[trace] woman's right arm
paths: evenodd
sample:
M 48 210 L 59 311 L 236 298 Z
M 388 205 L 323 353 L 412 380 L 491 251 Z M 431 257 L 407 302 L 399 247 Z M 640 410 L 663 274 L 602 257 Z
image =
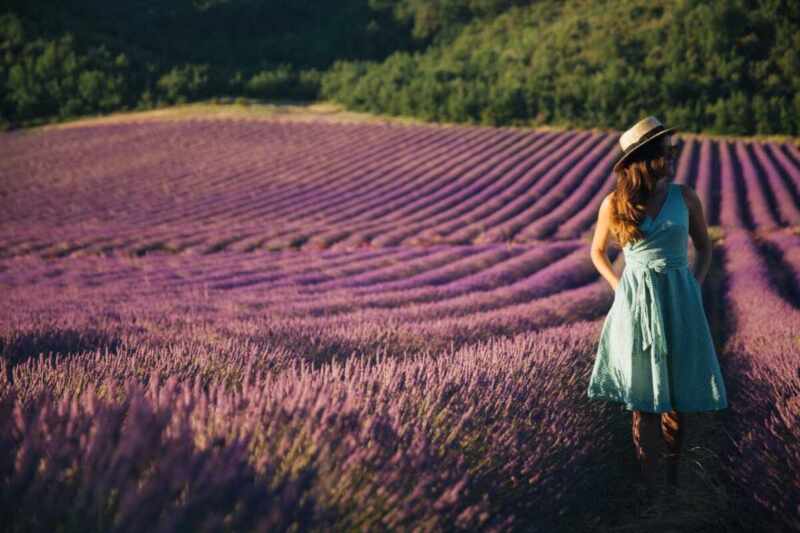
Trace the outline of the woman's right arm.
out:
M 611 263 L 608 258 L 606 252 L 607 245 L 610 232 L 611 214 L 611 192 L 602 200 L 599 210 L 590 252 L 592 262 L 600 274 L 611 286 L 614 291 L 616 289 L 619 279 L 613 271 Z

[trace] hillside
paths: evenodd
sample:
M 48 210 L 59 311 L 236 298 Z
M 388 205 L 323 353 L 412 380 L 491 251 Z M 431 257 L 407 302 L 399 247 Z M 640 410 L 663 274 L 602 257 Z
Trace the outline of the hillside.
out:
M 655 114 L 689 131 L 736 134 L 759 133 L 796 133 L 800 124 L 800 30 L 800 4 L 789 2 L 685 2 L 630 0 L 621 2 L 573 0 L 566 2 L 538 2 L 530 6 L 513 8 L 491 20 L 475 20 L 449 41 L 428 48 L 424 54 L 398 52 L 380 64 L 350 62 L 337 65 L 330 76 L 323 77 L 323 93 L 358 109 L 419 115 L 438 120 L 466 120 L 488 124 L 558 124 L 568 127 L 609 127 L 622 130 L 646 114 Z
M 41 0 L 12 0 L 0 20 L 0 44 L 2 48 L 0 122 L 7 126 L 24 126 L 123 109 L 148 109 L 179 102 L 237 96 L 262 99 L 334 100 L 353 110 L 414 116 L 427 120 L 494 125 L 545 125 L 623 129 L 645 114 L 656 114 L 688 131 L 723 134 L 800 134 L 800 7 L 792 1 L 596 1 L 444 0 L 429 3 L 418 0 L 350 0 L 335 3 L 234 0 L 181 1 L 164 4 L 138 0 L 121 0 L 112 6 L 93 0 L 83 0 L 56 7 Z

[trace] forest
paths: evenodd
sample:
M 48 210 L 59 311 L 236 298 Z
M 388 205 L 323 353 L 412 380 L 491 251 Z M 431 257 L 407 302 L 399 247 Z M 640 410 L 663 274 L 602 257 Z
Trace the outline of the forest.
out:
M 800 134 L 800 4 L 791 0 L 607 0 L 342 0 L 338 2 L 262 0 L 119 0 L 113 3 L 85 0 L 57 4 L 43 0 L 9 0 L 0 16 L 0 125 L 6 129 L 123 110 L 138 110 L 196 101 L 238 99 L 308 101 L 323 99 L 338 102 L 350 109 L 392 115 L 414 116 L 425 120 L 489 125 L 587 127 L 622 129 L 645 114 L 655 114 L 686 131 L 735 135 Z

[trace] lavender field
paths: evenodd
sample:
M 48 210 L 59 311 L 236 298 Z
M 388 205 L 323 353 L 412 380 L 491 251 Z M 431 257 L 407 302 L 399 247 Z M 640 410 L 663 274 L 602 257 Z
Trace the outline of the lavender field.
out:
M 182 121 L 123 122 L 0 135 L 0 292 L 0 521 L 8 531 L 639 531 L 800 531 L 800 151 L 795 144 L 689 137 L 682 139 L 676 181 L 693 187 L 702 199 L 714 246 L 712 268 L 702 288 L 729 395 L 729 410 L 692 414 L 677 498 L 640 506 L 632 488 L 636 480 L 629 411 L 585 397 L 598 336 L 614 294 L 589 261 L 589 244 L 600 200 L 612 187 L 618 132 L 561 132 L 483 127 L 188 118 Z M 624 267 L 618 248 L 611 251 L 617 273 Z

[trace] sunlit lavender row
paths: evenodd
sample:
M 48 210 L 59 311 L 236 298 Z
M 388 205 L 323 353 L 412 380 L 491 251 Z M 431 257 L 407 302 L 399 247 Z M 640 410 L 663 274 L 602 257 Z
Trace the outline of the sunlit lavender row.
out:
M 596 274 L 582 245 L 560 241 L 550 245 L 510 247 L 503 244 L 349 251 L 236 254 L 226 252 L 200 258 L 155 254 L 140 258 L 84 256 L 51 261 L 33 257 L 4 260 L 0 280 L 12 312 L 1 317 L 4 354 L 11 364 L 40 353 L 73 353 L 88 350 L 108 350 L 114 354 L 89 363 L 93 371 L 116 372 L 121 360 L 136 375 L 149 372 L 148 365 L 161 364 L 181 370 L 180 377 L 191 377 L 190 368 L 197 372 L 197 351 L 205 353 L 213 366 L 239 372 L 242 356 L 254 356 L 257 367 L 276 372 L 301 359 L 316 365 L 336 359 L 371 356 L 376 352 L 399 354 L 456 347 L 502 335 L 509 335 L 602 316 L 613 298 L 612 290 Z M 147 349 L 160 346 L 171 355 L 154 364 Z M 91 369 L 67 364 L 57 366 L 78 378 Z
M 89 126 L 37 133 L 0 133 L 0 193 L 8 200 L 0 215 L 0 256 L 37 255 L 51 257 L 80 254 L 112 254 L 140 255 L 156 251 L 204 253 L 291 249 L 345 249 L 436 244 L 532 243 L 555 239 L 585 239 L 590 232 L 602 197 L 614 187 L 611 170 L 618 148 L 615 132 L 542 132 L 509 128 L 381 124 L 345 124 L 220 120 L 194 120 L 181 122 L 125 123 Z M 688 137 L 682 140 L 676 181 L 693 186 L 703 200 L 709 225 L 766 230 L 800 224 L 800 153 L 794 144 L 713 140 Z
M 796 261 L 800 248 L 800 236 L 788 234 L 773 235 L 759 243 L 747 232 L 737 229 L 727 233 L 724 249 L 726 268 L 728 272 L 727 291 L 728 309 L 727 326 L 730 330 L 722 362 L 731 392 L 732 415 L 728 429 L 731 440 L 731 450 L 725 458 L 729 474 L 760 508 L 781 518 L 786 530 L 800 530 L 800 392 L 800 300 L 796 299 L 797 281 L 800 277 L 800 262 Z M 769 269 L 760 248 L 771 244 L 779 246 L 783 270 Z M 795 283 L 780 283 L 782 274 L 794 276 Z
M 83 352 L 54 361 L 35 358 L 14 369 L 14 385 L 3 389 L 0 435 L 4 441 L 2 490 L 5 516 L 15 524 L 44 529 L 65 523 L 102 525 L 101 530 L 138 531 L 158 528 L 203 530 L 234 529 L 332 528 L 405 529 L 415 528 L 505 531 L 511 526 L 545 531 L 580 517 L 589 491 L 604 480 L 611 436 L 606 405 L 587 404 L 581 385 L 587 379 L 598 322 L 586 322 L 452 350 L 403 358 L 381 357 L 371 363 L 355 357 L 314 372 L 302 365 L 274 375 L 257 371 L 265 352 L 243 354 L 236 371 L 210 366 L 192 376 L 159 378 L 172 354 L 156 348 L 123 357 L 118 375 L 94 372 L 91 364 L 117 355 Z M 139 377 L 123 368 L 131 358 L 150 362 Z M 208 353 L 194 352 L 194 360 L 206 359 Z M 72 362 L 82 371 L 68 376 Z

